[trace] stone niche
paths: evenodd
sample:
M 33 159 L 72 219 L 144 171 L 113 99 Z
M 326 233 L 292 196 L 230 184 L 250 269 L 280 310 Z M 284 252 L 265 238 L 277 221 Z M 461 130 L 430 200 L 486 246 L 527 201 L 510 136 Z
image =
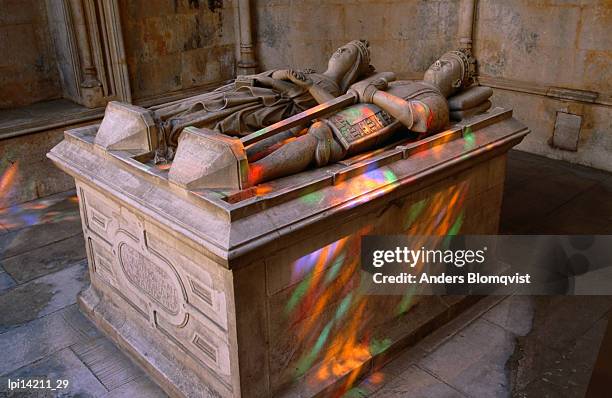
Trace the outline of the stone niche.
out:
M 188 190 L 168 180 L 169 166 L 154 166 L 151 151 L 108 150 L 94 144 L 97 125 L 70 130 L 48 156 L 76 180 L 92 284 L 79 298 L 81 309 L 119 346 L 141 365 L 170 396 L 203 397 L 298 397 L 335 395 L 346 391 L 357 379 L 383 363 L 399 350 L 447 320 L 469 299 L 458 297 L 451 298 L 402 296 L 367 296 L 360 289 L 359 244 L 363 234 L 404 234 L 443 235 L 451 233 L 497 233 L 507 151 L 528 133 L 528 129 L 512 117 L 512 111 L 497 108 L 452 126 L 447 130 L 418 142 L 401 142 L 322 168 L 312 170 L 243 190 Z

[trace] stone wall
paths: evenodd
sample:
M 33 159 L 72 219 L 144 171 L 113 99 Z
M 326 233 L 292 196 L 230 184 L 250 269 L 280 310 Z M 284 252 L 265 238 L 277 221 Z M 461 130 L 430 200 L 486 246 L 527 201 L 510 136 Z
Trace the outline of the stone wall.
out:
M 230 79 L 234 76 L 235 54 L 233 5 L 231 1 L 170 0 L 120 0 L 119 4 L 127 62 L 129 70 L 132 98 L 136 101 L 154 97 L 162 97 L 166 94 Z
M 298 2 L 291 0 L 254 0 L 253 23 L 256 31 L 257 53 L 261 68 L 266 69 L 281 67 L 312 68 L 324 72 L 329 57 L 336 48 L 353 39 L 366 39 L 371 43 L 372 63 L 379 70 L 392 70 L 401 77 L 407 78 L 420 76 L 438 56 L 456 45 L 457 18 L 459 0 L 439 0 L 417 1 L 395 0 L 387 1 L 377 0 L 355 1 L 333 0 L 329 1 L 307 0 Z
M 11 108 L 30 104 L 39 101 L 62 97 L 59 78 L 52 42 L 50 38 L 45 2 L 38 0 L 0 0 L 0 108 Z
M 479 0 L 474 25 L 474 53 L 479 61 L 482 83 L 495 87 L 494 104 L 514 108 L 517 117 L 533 130 L 518 149 L 612 171 L 612 32 L 612 2 L 605 0 L 580 1 Z M 371 43 L 372 63 L 380 70 L 392 70 L 401 78 L 420 78 L 424 70 L 442 53 L 457 46 L 459 0 L 357 1 L 330 1 L 254 0 L 254 19 L 258 57 L 262 69 L 285 67 L 324 69 L 329 55 L 342 44 L 356 38 L 368 39 Z M 553 148 L 550 143 L 558 111 L 582 116 L 577 152 Z
M 517 147 L 522 150 L 612 171 L 612 30 L 612 2 L 605 0 L 582 1 L 574 0 L 559 2 L 519 0 L 480 0 L 478 4 L 475 40 L 475 54 L 478 59 L 483 83 L 497 87 L 493 100 L 494 104 L 514 108 L 516 117 L 524 122 L 532 129 L 532 133 Z M 582 121 L 576 152 L 553 148 L 549 143 L 554 131 L 558 111 L 582 116 Z
M 23 135 L 0 140 L 0 209 L 20 203 L 33 200 L 60 192 L 71 190 L 75 187 L 74 179 L 56 167 L 45 155 L 64 138 L 64 130 L 79 127 L 88 123 L 81 123 L 58 128 L 49 129 L 35 134 Z

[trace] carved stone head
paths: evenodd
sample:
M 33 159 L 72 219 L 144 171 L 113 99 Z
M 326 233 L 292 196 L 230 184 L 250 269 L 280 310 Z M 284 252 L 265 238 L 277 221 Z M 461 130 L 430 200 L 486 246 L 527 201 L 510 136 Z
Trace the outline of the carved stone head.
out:
M 352 84 L 373 71 L 373 67 L 370 64 L 370 58 L 369 43 L 365 40 L 354 40 L 336 50 L 329 60 L 327 71 L 332 73 L 340 78 L 339 85 L 343 93 Z
M 471 85 L 474 80 L 475 61 L 469 52 L 462 50 L 450 51 L 441 56 L 438 60 L 434 62 L 426 72 L 423 80 L 438 87 L 442 93 L 447 97 L 451 95 L 460 89 Z

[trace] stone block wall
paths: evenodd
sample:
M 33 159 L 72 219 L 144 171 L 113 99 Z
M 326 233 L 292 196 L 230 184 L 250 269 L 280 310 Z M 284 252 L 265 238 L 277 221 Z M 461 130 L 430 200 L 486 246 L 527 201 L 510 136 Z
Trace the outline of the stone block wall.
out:
M 606 170 L 612 170 L 612 2 L 605 0 L 569 0 L 560 2 L 517 0 L 480 0 L 478 5 L 475 35 L 475 53 L 480 65 L 479 71 L 484 84 L 489 84 L 496 88 L 493 103 L 497 105 L 514 108 L 516 117 L 532 128 L 532 133 L 519 145 L 518 149 Z M 576 151 L 563 150 L 551 146 L 558 111 L 582 117 Z
M 37 0 L 0 0 L 0 109 L 17 107 L 30 104 L 39 101 L 52 99 L 61 97 L 61 90 L 56 62 L 48 24 L 45 1 Z
M 480 81 L 495 88 L 494 105 L 514 108 L 516 116 L 531 128 L 532 132 L 518 148 L 529 152 L 612 171 L 612 23 L 612 3 L 608 0 L 567 0 L 563 1 L 527 0 L 478 0 L 474 23 L 474 53 L 479 62 Z M 352 39 L 367 39 L 371 42 L 372 63 L 379 70 L 392 70 L 401 78 L 418 78 L 439 55 L 457 46 L 458 15 L 461 4 L 460 0 L 402 1 L 364 0 L 330 1 L 308 0 L 297 2 L 289 0 L 254 0 L 254 22 L 258 60 L 262 69 L 285 67 L 325 69 L 328 58 L 337 47 Z M 551 145 L 558 111 L 582 117 L 580 131 L 577 137 L 577 151 L 562 150 Z
M 379 70 L 392 70 L 401 78 L 418 78 L 439 55 L 451 49 L 456 45 L 457 18 L 459 0 L 439 0 L 417 1 L 393 0 L 389 1 L 375 0 L 356 1 L 333 0 L 329 1 L 309 0 L 297 2 L 290 0 L 254 0 L 253 5 L 253 22 L 256 33 L 257 54 L 261 69 L 286 67 L 304 68 L 308 67 L 323 72 L 329 58 L 335 49 L 353 39 L 366 39 L 370 42 L 373 65 Z
M 493 105 L 513 108 L 517 118 L 529 126 L 533 132 L 517 147 L 522 150 L 612 171 L 612 3 L 608 0 L 478 0 L 474 24 L 474 53 L 478 60 L 481 83 L 494 87 Z M 329 57 L 336 48 L 353 39 L 367 39 L 371 42 L 372 62 L 379 71 L 390 70 L 405 79 L 421 78 L 424 71 L 439 55 L 457 46 L 458 18 L 461 0 L 251 0 L 252 27 L 260 70 L 285 67 L 325 69 Z M 237 28 L 234 0 L 118 0 L 132 99 L 137 104 L 158 103 L 204 90 L 235 76 Z M 54 28 L 48 7 L 55 1 L 0 0 L 0 109 L 17 107 L 62 97 L 57 58 L 50 32 Z M 30 159 L 21 163 L 21 191 L 4 197 L 7 205 L 68 189 L 58 169 L 50 168 L 42 150 L 33 149 L 42 141 L 47 150 L 61 138 L 61 129 L 46 128 L 36 133 L 0 141 L 0 176 L 4 174 L 14 159 Z M 563 150 L 551 144 L 559 112 L 581 117 L 580 128 L 575 137 L 576 151 Z
M 166 94 L 226 80 L 233 78 L 235 69 L 234 14 L 232 1 L 173 0 L 121 0 L 119 4 L 132 96 L 135 101 L 156 97 L 161 97 Z
M 73 189 L 75 185 L 73 178 L 57 168 L 53 164 L 45 155 L 64 138 L 64 130 L 81 126 L 89 123 L 81 123 L 58 128 L 49 129 L 35 134 L 23 135 L 0 140 L 0 214 L 2 209 L 17 204 Z

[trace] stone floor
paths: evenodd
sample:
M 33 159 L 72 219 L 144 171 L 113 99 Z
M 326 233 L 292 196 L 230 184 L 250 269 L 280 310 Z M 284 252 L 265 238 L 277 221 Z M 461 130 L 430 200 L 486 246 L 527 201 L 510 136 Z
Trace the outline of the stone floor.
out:
M 57 99 L 35 103 L 24 107 L 6 109 L 0 109 L 0 137 L 8 137 L 43 127 L 48 129 L 51 125 L 64 124 L 67 119 L 74 120 L 75 123 L 82 120 L 89 120 L 101 117 L 104 112 L 104 108 L 98 108 L 90 109 L 75 103 L 66 99 Z
M 347 397 L 580 397 L 584 394 L 612 306 L 612 297 L 486 297 L 457 318 L 379 370 L 347 393 Z M 88 283 L 84 247 L 75 193 L 66 193 L 0 211 L 0 354 L 0 396 L 24 396 L 7 392 L 7 378 L 40 376 L 71 381 L 68 390 L 27 396 L 137 397 L 164 397 L 164 393 L 92 326 L 78 311 L 75 304 L 76 294 Z M 514 151 L 509 156 L 507 181 L 502 212 L 501 232 L 517 234 L 560 233 L 612 234 L 612 174 Z

